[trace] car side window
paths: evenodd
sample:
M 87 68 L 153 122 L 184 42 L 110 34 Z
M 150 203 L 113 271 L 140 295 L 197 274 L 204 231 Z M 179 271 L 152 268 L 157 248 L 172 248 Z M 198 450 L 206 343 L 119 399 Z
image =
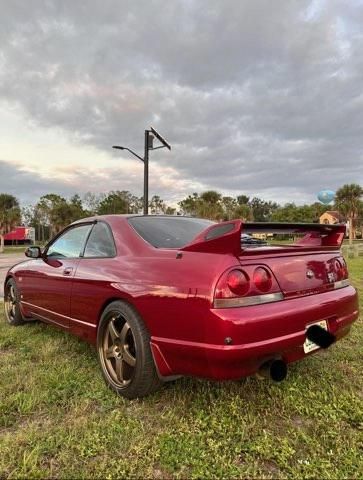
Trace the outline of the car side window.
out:
M 74 227 L 68 230 L 53 242 L 50 246 L 47 251 L 47 257 L 75 258 L 79 258 L 84 248 L 86 240 L 92 226 L 91 224 L 82 224 Z
M 114 241 L 113 236 L 111 230 L 106 223 L 102 222 L 97 222 L 94 226 L 90 235 L 88 239 L 83 258 L 99 258 L 114 257 L 116 254 L 116 250 Z

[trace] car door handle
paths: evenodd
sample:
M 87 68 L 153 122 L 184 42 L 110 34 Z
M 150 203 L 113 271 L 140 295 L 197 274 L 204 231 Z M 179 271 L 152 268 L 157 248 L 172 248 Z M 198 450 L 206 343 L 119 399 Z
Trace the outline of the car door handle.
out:
M 73 268 L 69 267 L 67 268 L 65 268 L 63 272 L 63 275 L 66 276 L 70 276 L 73 270 Z

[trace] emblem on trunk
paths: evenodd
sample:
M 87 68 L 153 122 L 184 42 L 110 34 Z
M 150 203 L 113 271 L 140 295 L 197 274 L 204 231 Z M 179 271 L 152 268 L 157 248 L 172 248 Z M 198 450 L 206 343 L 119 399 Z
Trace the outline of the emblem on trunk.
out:
M 314 272 L 312 270 L 308 269 L 306 272 L 306 274 L 307 278 L 312 279 L 314 276 Z

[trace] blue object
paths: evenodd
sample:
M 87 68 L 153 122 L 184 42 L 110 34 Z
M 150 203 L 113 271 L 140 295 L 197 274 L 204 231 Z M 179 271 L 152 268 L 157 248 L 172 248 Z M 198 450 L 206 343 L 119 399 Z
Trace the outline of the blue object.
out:
M 322 190 L 318 193 L 317 197 L 321 203 L 326 204 L 328 204 L 333 201 L 336 193 L 330 190 Z

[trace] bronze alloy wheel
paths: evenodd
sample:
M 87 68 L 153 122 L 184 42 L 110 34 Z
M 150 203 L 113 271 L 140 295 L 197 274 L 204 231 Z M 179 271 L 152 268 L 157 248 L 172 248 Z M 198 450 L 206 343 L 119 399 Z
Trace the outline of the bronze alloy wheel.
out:
M 14 279 L 9 279 L 5 286 L 4 297 L 4 303 L 5 315 L 7 322 L 11 325 L 15 326 L 23 324 L 24 320 L 21 313 L 19 302 L 19 297 Z
M 6 315 L 9 322 L 10 324 L 15 319 L 17 303 L 18 303 L 14 285 L 10 284 L 7 289 L 7 291 L 4 299 L 4 303 Z
M 103 341 L 101 347 L 104 364 L 108 374 L 118 387 L 125 387 L 130 383 L 133 377 L 136 364 L 136 354 L 135 341 L 131 329 L 129 325 L 119 312 L 110 312 L 107 317 L 108 321 L 107 326 L 104 331 Z
M 108 386 L 120 395 L 130 399 L 145 396 L 157 390 L 162 383 L 158 376 L 150 346 L 150 334 L 140 315 L 133 306 L 121 300 L 117 300 L 109 304 L 102 313 L 98 327 L 97 340 L 97 348 L 102 372 Z

